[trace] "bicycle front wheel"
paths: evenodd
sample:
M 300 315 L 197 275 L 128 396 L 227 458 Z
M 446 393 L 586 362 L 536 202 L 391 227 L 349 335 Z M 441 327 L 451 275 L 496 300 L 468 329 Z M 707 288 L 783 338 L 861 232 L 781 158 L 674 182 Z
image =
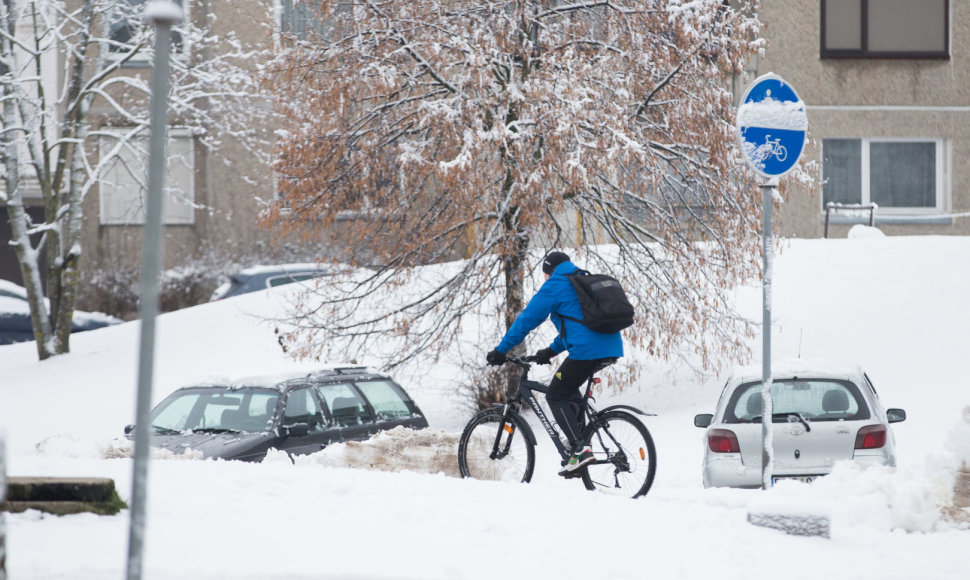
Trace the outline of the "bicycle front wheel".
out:
M 535 464 L 535 444 L 529 427 L 519 415 L 511 414 L 506 421 L 502 420 L 502 409 L 494 408 L 482 411 L 475 415 L 465 428 L 459 442 L 458 455 L 459 467 L 462 477 L 489 480 L 530 482 Z
M 595 460 L 585 468 L 582 474 L 583 481 L 587 489 L 634 498 L 644 495 L 648 492 L 653 482 L 656 471 L 656 454 L 654 442 L 646 426 L 635 416 L 625 411 L 615 410 L 602 413 L 596 422 L 590 425 L 585 441 L 594 454 Z

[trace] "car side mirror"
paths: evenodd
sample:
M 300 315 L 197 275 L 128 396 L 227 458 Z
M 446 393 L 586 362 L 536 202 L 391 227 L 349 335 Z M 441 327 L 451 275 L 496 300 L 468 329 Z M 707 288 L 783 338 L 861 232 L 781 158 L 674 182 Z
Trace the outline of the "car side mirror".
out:
M 905 410 L 896 408 L 891 408 L 887 410 L 887 418 L 889 423 L 893 423 L 905 421 L 907 417 Z
M 710 426 L 713 420 L 713 414 L 699 414 L 694 416 L 694 426 L 701 428 L 706 428 Z
M 124 434 L 127 435 L 131 434 L 135 429 L 135 425 L 133 424 L 129 424 L 124 427 Z
M 289 437 L 306 437 L 309 433 L 309 424 L 305 423 L 297 423 L 283 427 L 283 435 Z

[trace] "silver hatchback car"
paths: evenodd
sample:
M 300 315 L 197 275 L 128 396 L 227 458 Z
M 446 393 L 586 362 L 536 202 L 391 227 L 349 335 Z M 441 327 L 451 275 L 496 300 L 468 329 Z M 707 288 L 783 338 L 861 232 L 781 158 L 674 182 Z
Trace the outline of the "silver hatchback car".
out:
M 796 359 L 773 365 L 772 394 L 773 480 L 794 479 L 809 482 L 830 472 L 837 461 L 848 460 L 869 464 L 895 466 L 896 461 L 894 436 L 889 424 L 905 420 L 907 414 L 901 409 L 884 409 L 869 377 L 857 365 L 842 365 L 824 361 Z M 707 429 L 704 440 L 703 481 L 705 487 L 733 487 L 756 488 L 762 485 L 762 368 L 750 366 L 734 370 L 723 389 L 714 414 L 698 414 L 694 419 L 695 426 Z

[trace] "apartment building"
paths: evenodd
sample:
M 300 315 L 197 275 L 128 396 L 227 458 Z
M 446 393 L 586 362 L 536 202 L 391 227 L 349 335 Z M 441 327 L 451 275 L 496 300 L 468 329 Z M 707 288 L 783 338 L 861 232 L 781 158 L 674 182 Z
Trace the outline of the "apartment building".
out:
M 829 212 L 829 237 L 844 237 L 851 224 L 869 221 L 870 209 L 846 211 L 845 206 L 874 206 L 874 224 L 888 235 L 970 235 L 970 166 L 965 161 L 970 155 L 970 4 L 948 0 L 762 0 L 760 16 L 767 45 L 764 57 L 753 63 L 756 75 L 774 71 L 795 87 L 807 107 L 810 138 L 801 162 L 814 162 L 821 185 L 817 190 L 800 186 L 790 178 L 782 178 L 788 195 L 777 219 L 781 236 L 811 238 L 824 236 L 827 204 L 836 206 Z
M 819 187 L 805 187 L 785 177 L 786 201 L 776 215 L 780 235 L 791 237 L 843 237 L 852 224 L 869 220 L 869 210 L 845 211 L 845 206 L 873 207 L 874 224 L 890 235 L 935 234 L 970 235 L 970 169 L 964 161 L 970 152 L 970 4 L 948 0 L 762 0 L 760 15 L 767 44 L 764 56 L 753 63 L 747 82 L 766 71 L 778 74 L 794 86 L 808 107 L 809 141 L 802 162 L 821 179 Z M 275 180 L 269 167 L 239 166 L 247 154 L 230 141 L 215 151 L 202 147 L 190 132 L 175 130 L 170 148 L 173 197 L 165 206 L 165 262 L 170 268 L 208 248 L 229 256 L 265 251 L 274 245 L 273 233 L 260 228 L 257 220 L 264 201 L 275 199 Z M 141 253 L 141 188 L 118 169 L 84 199 L 83 269 L 122 265 L 137 266 Z M 271 42 L 274 25 L 297 35 L 320 28 L 303 4 L 289 0 L 183 0 L 187 18 L 209 24 L 211 35 L 234 33 L 245 42 Z M 0 278 L 20 280 L 13 252 L 0 248 Z M 118 125 L 107 106 L 91 111 L 101 128 Z M 135 59 L 125 69 L 149 77 L 151 62 Z M 9 233 L 5 218 L 0 221 L 0 241 L 5 248 Z M 192 45 L 185 44 L 183 58 L 191 58 Z M 260 127 L 270 137 L 273 127 Z M 122 22 L 115 34 L 125 34 Z M 126 0 L 138 6 L 145 0 Z

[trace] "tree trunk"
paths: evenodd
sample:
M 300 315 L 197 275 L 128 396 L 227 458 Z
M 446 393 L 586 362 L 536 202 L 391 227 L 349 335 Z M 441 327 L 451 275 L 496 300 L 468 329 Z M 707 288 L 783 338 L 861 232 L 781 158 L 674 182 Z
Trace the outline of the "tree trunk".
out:
M 81 254 L 80 238 L 82 219 L 82 209 L 81 205 L 84 174 L 83 157 L 85 153 L 83 147 L 74 147 L 72 154 L 66 225 L 66 230 L 61 232 L 62 248 L 61 252 L 59 309 L 54 311 L 55 321 L 55 352 L 59 354 L 70 352 L 70 338 L 77 286 L 79 279 L 79 262 Z M 81 106 L 76 134 L 79 142 L 83 143 L 88 136 L 87 113 L 88 103 L 84 102 Z
M 16 170 L 16 157 L 9 158 L 10 149 L 16 149 L 16 144 L 9 144 L 5 138 L 3 146 L 7 160 L 7 173 L 5 183 L 8 196 L 7 203 L 7 212 L 12 232 L 12 244 L 16 254 L 27 293 L 27 298 L 30 309 L 31 321 L 39 358 L 43 360 L 54 354 L 51 347 L 51 327 L 43 294 L 36 250 L 31 246 L 26 228 L 27 218 L 19 189 L 19 180 Z M 12 164 L 14 168 L 11 175 Z
M 82 22 L 78 53 L 74 53 L 68 92 L 68 102 L 77 104 L 68 113 L 62 138 L 74 138 L 76 144 L 60 146 L 55 175 L 50 193 L 55 211 L 46 215 L 55 216 L 61 202 L 59 193 L 65 167 L 69 169 L 69 190 L 67 198 L 67 211 L 64 221 L 66 227 L 57 231 L 58 244 L 50 248 L 49 291 L 51 298 L 55 353 L 62 354 L 70 351 L 70 341 L 77 285 L 79 280 L 79 263 L 81 251 L 80 234 L 82 219 L 81 205 L 84 182 L 84 161 L 85 149 L 82 145 L 88 139 L 88 124 L 87 119 L 92 99 L 90 95 L 81 96 L 89 45 L 95 10 L 93 0 L 85 0 L 82 9 Z M 101 71 L 102 64 L 99 52 L 94 72 Z M 109 24 L 103 22 L 105 32 Z
M 7 129 L 0 134 L 0 154 L 5 165 L 4 181 L 7 211 L 12 235 L 11 243 L 16 254 L 25 286 L 31 315 L 31 321 L 39 358 L 43 360 L 52 355 L 51 328 L 43 292 L 38 264 L 38 253 L 31 245 L 27 226 L 29 222 L 23 203 L 19 171 L 20 159 L 16 132 L 12 129 L 19 125 L 17 117 L 16 90 L 12 83 L 6 82 L 2 85 L 3 106 L 1 126 Z M 10 2 L 4 2 L 1 26 L 6 34 L 0 41 L 0 75 L 10 75 L 16 62 L 12 39 L 16 37 L 12 17 L 15 6 Z
M 512 251 L 502 258 L 503 271 L 505 279 L 505 327 L 506 331 L 510 328 L 526 304 L 524 297 L 524 266 L 526 262 L 526 256 L 530 239 L 528 231 L 520 225 L 515 217 L 517 213 L 514 208 L 510 212 L 511 217 L 506 218 L 504 222 L 506 237 L 512 239 Z M 521 371 L 518 367 L 509 365 L 504 368 L 506 377 L 505 384 L 506 392 L 515 387 Z M 525 354 L 525 342 L 506 353 L 521 356 Z M 501 393 L 496 393 L 496 400 L 500 399 Z

